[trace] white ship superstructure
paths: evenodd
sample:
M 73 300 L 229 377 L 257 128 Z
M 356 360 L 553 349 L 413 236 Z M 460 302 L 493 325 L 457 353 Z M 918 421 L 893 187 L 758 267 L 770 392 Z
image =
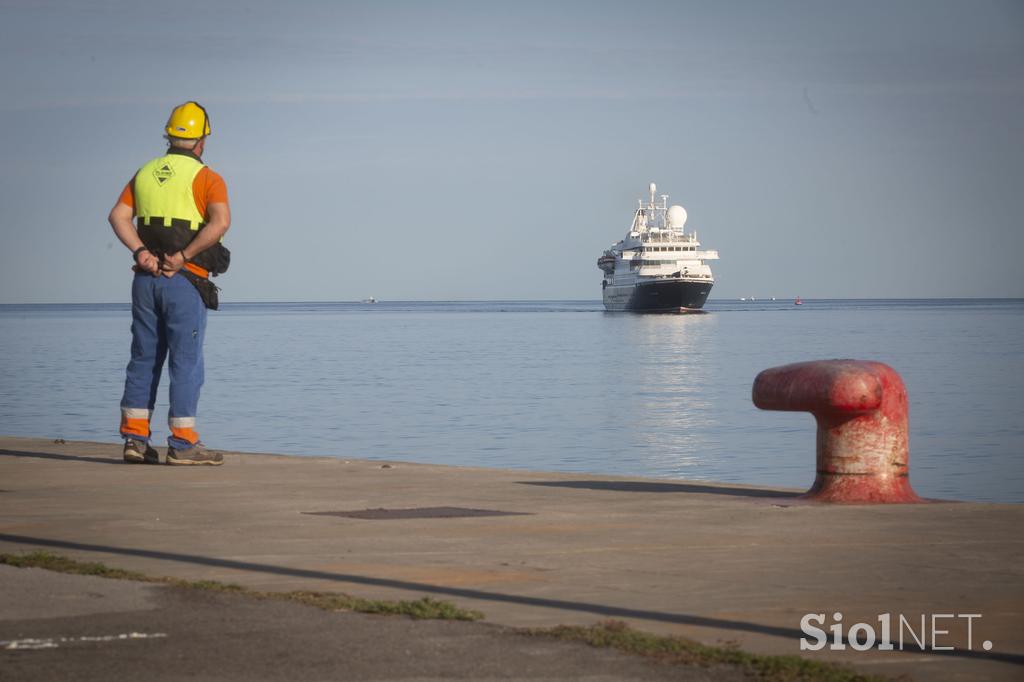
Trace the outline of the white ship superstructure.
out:
M 686 312 L 698 310 L 703 306 L 714 283 L 713 275 L 706 261 L 719 259 L 717 251 L 701 250 L 696 232 L 685 232 L 687 213 L 681 205 L 667 205 L 668 195 L 660 195 L 660 204 L 656 199 L 656 185 L 651 182 L 649 202 L 645 205 L 641 199 L 625 238 L 610 247 L 598 260 L 598 266 L 605 273 L 602 284 L 604 305 L 608 311 L 668 312 Z

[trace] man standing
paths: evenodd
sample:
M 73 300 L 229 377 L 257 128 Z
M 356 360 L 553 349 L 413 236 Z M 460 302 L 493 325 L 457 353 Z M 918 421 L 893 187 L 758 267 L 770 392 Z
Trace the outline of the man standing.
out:
M 132 289 L 132 344 L 121 408 L 120 434 L 125 438 L 123 456 L 126 463 L 159 464 L 158 452 L 150 446 L 150 422 L 164 362 L 169 353 L 170 398 L 167 464 L 222 465 L 222 454 L 206 451 L 196 431 L 197 405 L 204 377 L 203 348 L 207 308 L 217 308 L 216 289 L 207 277 L 226 271 L 230 254 L 219 242 L 230 226 L 230 212 L 225 181 L 201 161 L 206 139 L 211 131 L 207 110 L 193 100 L 173 109 L 165 129 L 169 147 L 166 154 L 142 166 L 122 192 L 108 219 L 119 240 L 133 253 L 135 274 Z

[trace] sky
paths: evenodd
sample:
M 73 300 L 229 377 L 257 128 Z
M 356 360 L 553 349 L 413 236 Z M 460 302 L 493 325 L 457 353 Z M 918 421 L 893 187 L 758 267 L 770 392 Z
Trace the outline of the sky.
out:
M 1024 2 L 975 0 L 678 2 L 467 1 L 193 2 L 0 0 L 0 130 L 5 131 L 0 186 L 0 303 L 128 302 L 131 256 L 111 232 L 105 217 L 137 167 L 164 150 L 162 128 L 172 107 L 192 98 L 208 108 L 213 130 L 203 159 L 227 181 L 234 222 L 224 242 L 233 252 L 232 268 L 218 280 L 222 301 L 600 299 L 599 254 L 623 236 L 650 182 L 686 209 L 704 247 L 720 251 L 711 298 L 1024 297 Z

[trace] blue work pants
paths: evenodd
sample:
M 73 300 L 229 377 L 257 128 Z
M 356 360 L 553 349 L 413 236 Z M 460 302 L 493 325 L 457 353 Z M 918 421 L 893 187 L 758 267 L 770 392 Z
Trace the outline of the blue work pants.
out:
M 149 424 L 155 404 L 159 382 L 165 360 L 169 356 L 170 400 L 168 445 L 176 449 L 187 449 L 199 441 L 196 425 L 197 407 L 204 376 L 203 347 L 207 317 L 207 310 L 197 290 L 186 277 L 177 272 L 172 278 L 137 272 L 132 285 L 132 333 L 131 358 L 127 367 L 125 387 L 121 403 L 122 418 L 120 433 L 126 438 L 149 441 L 151 433 Z

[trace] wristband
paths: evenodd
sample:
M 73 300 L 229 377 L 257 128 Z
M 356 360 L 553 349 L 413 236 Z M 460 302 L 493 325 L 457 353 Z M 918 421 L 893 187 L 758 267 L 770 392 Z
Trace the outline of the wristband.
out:
M 133 259 L 137 264 L 138 260 L 138 257 L 140 253 L 147 250 L 146 246 L 141 246 L 134 251 L 133 252 Z

